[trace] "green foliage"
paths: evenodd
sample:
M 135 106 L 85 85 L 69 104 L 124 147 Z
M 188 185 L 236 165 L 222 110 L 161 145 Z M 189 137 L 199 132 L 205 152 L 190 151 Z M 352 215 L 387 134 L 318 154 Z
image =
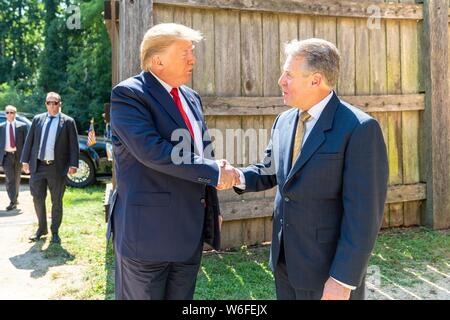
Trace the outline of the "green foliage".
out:
M 103 19 L 103 0 L 74 0 L 70 1 L 48 0 L 0 0 L 0 110 L 7 104 L 14 104 L 21 112 L 39 113 L 45 111 L 44 101 L 46 92 L 55 91 L 61 94 L 63 103 L 63 112 L 73 117 L 76 121 L 80 134 L 86 134 L 90 119 L 94 116 L 96 133 L 101 134 L 104 129 L 102 116 L 104 103 L 109 102 L 111 86 L 111 51 L 109 39 Z M 69 28 L 67 22 L 75 13 L 67 9 L 71 4 L 81 8 L 81 28 Z

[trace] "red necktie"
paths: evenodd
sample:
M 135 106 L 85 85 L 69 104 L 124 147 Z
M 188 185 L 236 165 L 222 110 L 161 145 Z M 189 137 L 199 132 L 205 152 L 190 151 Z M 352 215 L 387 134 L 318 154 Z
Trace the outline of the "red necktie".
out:
M 178 108 L 189 130 L 193 140 L 194 140 L 194 133 L 190 122 L 189 119 L 182 106 L 181 99 L 180 101 L 179 93 L 177 88 L 173 88 L 170 93 L 172 95 L 176 105 Z
M 9 130 L 10 146 L 11 148 L 15 148 L 16 146 L 14 134 L 13 125 L 14 124 L 10 123 Z

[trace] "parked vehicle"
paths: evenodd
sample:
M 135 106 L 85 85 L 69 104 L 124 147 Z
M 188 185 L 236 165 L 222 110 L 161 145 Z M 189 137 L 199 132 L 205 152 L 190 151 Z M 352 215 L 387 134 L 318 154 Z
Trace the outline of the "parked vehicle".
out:
M 79 167 L 76 174 L 72 175 L 67 174 L 67 184 L 74 187 L 84 187 L 92 184 L 96 182 L 97 178 L 111 176 L 112 168 L 112 163 L 108 160 L 107 147 L 107 142 L 104 138 L 96 137 L 96 144 L 88 147 L 87 144 L 87 135 L 78 135 L 80 152 L 79 163 Z M 27 118 L 28 114 L 17 113 L 16 117 L 16 121 L 24 123 L 29 127 L 31 126 L 31 121 Z M 0 111 L 0 123 L 5 122 L 6 118 L 4 111 Z M 3 173 L 3 169 L 0 165 L 0 172 Z

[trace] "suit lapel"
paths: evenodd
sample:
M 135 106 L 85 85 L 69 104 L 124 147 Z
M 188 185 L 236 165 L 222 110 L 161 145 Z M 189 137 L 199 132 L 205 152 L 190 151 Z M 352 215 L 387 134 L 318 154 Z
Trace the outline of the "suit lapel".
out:
M 333 121 L 335 112 L 338 105 L 339 101 L 335 93 L 334 93 L 330 101 L 329 101 L 308 137 L 302 148 L 300 156 L 293 165 L 286 180 L 287 181 L 298 171 L 303 167 L 316 151 L 324 142 L 326 140 L 324 132 L 332 128 Z
M 181 114 L 172 97 L 156 78 L 149 72 L 142 72 L 141 76 L 145 84 L 151 89 L 150 93 L 158 102 L 161 106 L 176 123 L 179 128 L 188 129 Z
M 65 119 L 65 118 L 61 112 L 59 116 L 59 121 L 58 125 L 55 139 L 55 144 L 61 132 L 64 125 Z
M 38 141 L 36 142 L 40 144 L 42 132 L 45 122 L 47 115 L 47 113 L 45 113 L 39 118 L 38 119 L 38 123 L 36 127 L 36 136 L 38 140 Z

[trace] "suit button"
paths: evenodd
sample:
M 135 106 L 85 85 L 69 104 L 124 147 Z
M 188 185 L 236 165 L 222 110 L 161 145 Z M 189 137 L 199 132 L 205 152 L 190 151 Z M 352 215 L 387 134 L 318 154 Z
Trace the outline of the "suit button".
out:
M 283 224 L 283 219 L 280 219 L 280 224 Z
M 290 198 L 286 196 L 285 199 L 284 197 L 285 202 L 289 202 L 290 200 Z
M 202 204 L 205 204 L 205 199 L 203 198 L 201 198 L 200 201 Z

